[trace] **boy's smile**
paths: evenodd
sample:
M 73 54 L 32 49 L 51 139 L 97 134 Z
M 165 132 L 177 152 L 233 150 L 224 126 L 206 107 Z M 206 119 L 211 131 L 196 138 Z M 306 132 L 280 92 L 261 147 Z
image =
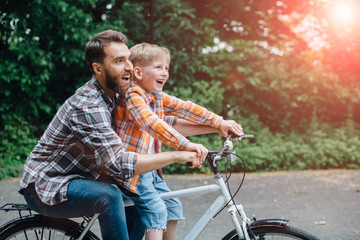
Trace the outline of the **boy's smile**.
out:
M 167 79 L 159 79 L 157 81 L 156 79 L 156 83 L 160 86 L 158 87 L 161 87 L 165 84 L 166 80 Z

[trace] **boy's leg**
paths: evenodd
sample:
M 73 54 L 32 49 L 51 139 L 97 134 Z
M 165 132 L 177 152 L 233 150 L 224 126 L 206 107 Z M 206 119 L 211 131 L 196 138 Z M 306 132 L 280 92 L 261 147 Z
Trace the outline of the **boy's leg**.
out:
M 70 180 L 67 191 L 67 200 L 61 203 L 50 206 L 41 202 L 36 193 L 34 187 L 28 187 L 24 192 L 24 196 L 27 202 L 32 209 L 44 215 L 61 218 L 67 218 L 87 216 L 91 216 L 96 213 L 100 213 L 99 219 L 102 237 L 105 240 L 129 240 L 127 231 L 124 205 L 121 191 L 115 186 L 109 184 L 91 180 L 79 179 Z
M 166 228 L 167 216 L 167 211 L 165 203 L 161 200 L 154 186 L 154 172 L 150 172 L 139 176 L 138 181 L 137 190 L 138 194 L 135 194 L 128 191 L 127 190 L 123 191 L 134 203 L 139 213 L 142 223 L 146 229 L 145 238 L 146 240 L 151 239 L 162 239 L 163 230 Z
M 179 220 L 184 220 L 182 204 L 178 198 L 173 198 L 175 199 L 167 199 L 162 201 L 166 204 L 167 212 L 167 227 L 165 233 L 164 231 L 163 239 L 166 240 L 173 240 L 175 237 L 177 224 Z M 154 178 L 155 182 L 155 188 L 156 190 L 159 194 L 169 192 L 171 191 L 164 180 L 156 174 Z
M 178 221 L 174 220 L 169 220 L 167 223 L 167 230 L 164 232 L 163 236 L 163 240 L 174 240 L 175 238 L 177 225 Z

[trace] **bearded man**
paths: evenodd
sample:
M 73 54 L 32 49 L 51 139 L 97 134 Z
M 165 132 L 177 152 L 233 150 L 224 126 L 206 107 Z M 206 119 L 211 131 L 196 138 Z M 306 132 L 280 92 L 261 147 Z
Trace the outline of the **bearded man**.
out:
M 105 240 L 112 239 L 116 240 L 129 239 L 126 223 L 123 199 L 120 189 L 108 183 L 97 181 L 105 168 L 110 172 L 110 176 L 116 179 L 120 177 L 129 178 L 163 167 L 176 162 L 182 163 L 191 162 L 193 166 L 199 165 L 200 161 L 195 152 L 178 151 L 174 152 L 166 152 L 148 155 L 125 151 L 121 140 L 113 128 L 114 124 L 112 112 L 117 103 L 121 101 L 123 94 L 129 87 L 133 68 L 130 58 L 130 52 L 126 44 L 128 39 L 120 32 L 112 30 L 107 30 L 96 35 L 87 43 L 85 51 L 87 63 L 93 75 L 91 79 L 81 87 L 61 106 L 36 146 L 27 159 L 24 167 L 24 171 L 20 184 L 20 193 L 22 193 L 30 208 L 46 216 L 65 218 L 88 216 L 98 213 L 102 237 Z

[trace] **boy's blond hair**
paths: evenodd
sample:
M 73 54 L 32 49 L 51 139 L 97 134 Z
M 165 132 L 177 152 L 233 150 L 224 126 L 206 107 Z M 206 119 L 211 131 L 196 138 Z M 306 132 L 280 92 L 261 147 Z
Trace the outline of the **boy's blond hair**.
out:
M 134 66 L 145 66 L 150 63 L 159 58 L 165 58 L 168 62 L 170 65 L 170 52 L 167 48 L 158 46 L 159 45 L 146 43 L 140 43 L 142 44 L 137 44 L 130 48 L 131 56 L 131 60 Z

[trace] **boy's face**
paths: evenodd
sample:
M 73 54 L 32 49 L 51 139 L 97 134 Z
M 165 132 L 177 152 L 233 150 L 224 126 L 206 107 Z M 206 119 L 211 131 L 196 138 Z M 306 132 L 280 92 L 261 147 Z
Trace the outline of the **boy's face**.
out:
M 166 58 L 164 57 L 165 58 L 160 58 L 156 59 L 147 65 L 145 66 L 139 67 L 135 67 L 135 76 L 137 80 L 137 82 L 145 91 L 150 92 L 161 92 L 163 89 L 164 84 L 165 84 L 168 79 L 169 75 L 169 64 Z M 137 71 L 140 71 L 139 74 L 137 74 Z

